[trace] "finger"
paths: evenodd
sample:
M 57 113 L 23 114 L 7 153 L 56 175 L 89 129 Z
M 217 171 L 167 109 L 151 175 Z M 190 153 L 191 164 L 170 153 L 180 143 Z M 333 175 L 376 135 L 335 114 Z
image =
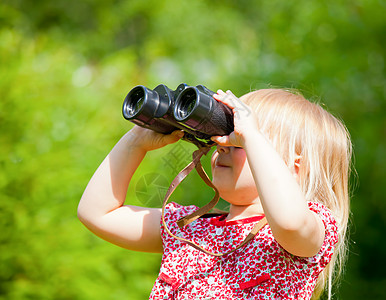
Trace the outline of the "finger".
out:
M 238 99 L 234 95 L 232 96 L 223 92 L 219 94 L 214 94 L 213 97 L 214 98 L 218 101 L 226 105 L 232 109 L 236 107 L 237 103 L 236 102 Z
M 218 100 L 222 100 L 225 96 L 226 98 L 226 93 L 221 90 L 218 90 L 216 95 L 215 93 L 213 96 L 213 97 Z
M 172 132 L 171 135 L 179 139 L 183 137 L 184 135 L 184 131 L 182 130 L 176 130 Z
M 231 96 L 237 98 L 233 93 L 231 90 L 227 90 L 226 93 L 226 94 Z
M 173 131 L 171 134 L 165 135 L 163 137 L 163 141 L 166 145 L 169 144 L 174 143 L 181 139 L 184 135 L 184 131 L 180 130 L 175 130 L 177 131 Z
M 231 132 L 231 135 L 227 136 L 212 136 L 211 139 L 213 141 L 218 145 L 220 146 L 235 147 L 242 147 L 242 146 L 236 143 L 235 144 L 235 140 L 233 135 Z
M 221 102 L 225 104 L 233 110 L 234 115 L 238 118 L 240 114 L 249 115 L 252 111 L 250 107 L 237 97 L 229 90 L 225 93 L 226 94 L 221 96 L 221 100 L 218 100 Z
M 239 107 L 243 106 L 243 104 L 241 100 L 237 97 L 229 90 L 227 90 L 227 92 L 225 94 L 224 100 L 228 102 L 235 108 L 239 108 Z
M 212 136 L 211 139 L 212 141 L 221 146 L 231 146 L 229 138 L 229 136 Z

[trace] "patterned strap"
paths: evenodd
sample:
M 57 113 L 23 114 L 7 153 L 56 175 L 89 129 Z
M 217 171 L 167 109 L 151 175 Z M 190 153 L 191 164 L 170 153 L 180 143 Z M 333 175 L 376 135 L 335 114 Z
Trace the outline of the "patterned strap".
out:
M 177 236 L 172 233 L 167 226 L 164 218 L 166 205 L 171 195 L 179 184 L 183 181 L 190 172 L 195 168 L 198 173 L 205 183 L 215 191 L 215 195 L 208 204 L 198 209 L 189 215 L 183 217 L 177 221 L 177 225 L 181 228 L 189 224 L 203 215 L 209 212 L 219 202 L 219 193 L 217 189 L 210 180 L 203 168 L 200 161 L 201 157 L 209 152 L 210 148 L 208 147 L 201 147 L 193 153 L 193 159 L 175 178 L 170 185 L 168 190 L 165 195 L 162 208 L 162 223 L 167 233 L 174 238 L 188 244 L 196 249 L 201 251 L 209 255 L 220 257 L 232 253 L 245 245 L 255 237 L 259 230 L 267 224 L 267 221 L 265 217 L 259 221 L 248 235 L 236 248 L 225 253 L 213 253 L 203 248 L 199 245 L 189 240 Z

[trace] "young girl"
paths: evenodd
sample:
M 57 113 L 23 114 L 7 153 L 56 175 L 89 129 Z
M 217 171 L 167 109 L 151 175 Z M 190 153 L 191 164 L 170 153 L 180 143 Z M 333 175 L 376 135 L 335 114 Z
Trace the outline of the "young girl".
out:
M 305 299 L 318 298 L 328 281 L 330 299 L 331 297 L 331 280 L 335 266 L 340 271 L 345 254 L 345 236 L 349 212 L 348 181 L 351 146 L 348 134 L 343 124 L 319 106 L 308 101 L 300 95 L 278 89 L 267 89 L 249 93 L 238 99 L 230 92 L 218 91 L 214 98 L 233 109 L 234 117 L 234 131 L 228 136 L 216 136 L 211 139 L 218 144 L 211 158 L 212 180 L 222 198 L 230 204 L 229 213 L 219 216 L 200 218 L 181 229 L 175 224 L 178 219 L 195 211 L 198 207 L 192 206 L 185 207 L 175 203 L 168 204 L 165 211 L 165 223 L 174 235 L 193 241 L 209 251 L 217 253 L 224 253 L 237 247 L 251 231 L 255 224 L 265 216 L 268 222 L 249 243 L 229 254 L 219 257 L 208 255 L 170 236 L 161 224 L 161 210 L 157 208 L 148 208 L 124 205 L 128 186 L 132 176 L 147 152 L 177 141 L 183 136 L 183 132 L 176 131 L 169 135 L 164 135 L 136 126 L 120 140 L 96 171 L 83 194 L 78 210 L 79 219 L 93 232 L 105 240 L 131 250 L 163 253 L 161 269 L 149 299 Z

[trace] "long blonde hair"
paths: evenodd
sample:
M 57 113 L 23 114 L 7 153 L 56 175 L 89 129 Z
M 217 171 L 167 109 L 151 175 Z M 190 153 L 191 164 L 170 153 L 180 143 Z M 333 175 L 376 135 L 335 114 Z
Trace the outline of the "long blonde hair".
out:
M 256 111 L 259 128 L 273 144 L 275 148 L 290 168 L 298 157 L 300 156 L 299 183 L 307 201 L 319 202 L 329 208 L 337 222 L 339 239 L 332 260 L 319 276 L 312 299 L 318 299 L 328 283 L 328 298 L 331 299 L 332 278 L 337 278 L 343 269 L 347 250 L 346 234 L 349 216 L 349 190 L 348 185 L 351 163 L 352 147 L 348 131 L 342 122 L 325 110 L 318 104 L 308 101 L 299 93 L 288 90 L 278 89 L 262 89 L 248 94 L 243 97 L 243 101 Z

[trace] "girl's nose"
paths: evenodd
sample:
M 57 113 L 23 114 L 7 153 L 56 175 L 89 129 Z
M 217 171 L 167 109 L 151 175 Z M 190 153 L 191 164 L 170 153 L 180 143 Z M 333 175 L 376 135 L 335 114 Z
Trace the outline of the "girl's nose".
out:
M 229 153 L 230 149 L 230 147 L 217 145 L 217 151 L 220 153 L 225 153 L 223 154 Z

